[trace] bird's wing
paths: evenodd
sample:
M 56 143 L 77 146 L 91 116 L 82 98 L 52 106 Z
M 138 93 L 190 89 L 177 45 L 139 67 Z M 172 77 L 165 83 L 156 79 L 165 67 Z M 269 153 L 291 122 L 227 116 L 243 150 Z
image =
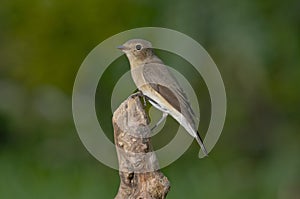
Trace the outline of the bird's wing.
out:
M 157 63 L 146 63 L 143 67 L 143 76 L 146 82 L 156 91 L 161 94 L 161 96 L 165 98 L 173 107 L 185 116 L 189 118 L 194 122 L 195 116 L 189 103 L 188 99 L 186 95 L 175 78 L 165 65 L 161 62 Z
M 180 102 L 178 98 L 174 92 L 169 88 L 163 85 L 155 83 L 149 83 L 150 86 L 164 98 L 166 99 L 166 101 L 170 103 L 177 111 L 181 112 L 181 107 Z
M 177 81 L 165 65 L 161 62 L 157 63 L 148 63 L 143 66 L 143 77 L 146 83 L 148 84 L 157 92 L 172 106 L 184 116 L 186 120 L 185 122 L 181 123 L 178 121 L 186 129 L 189 134 L 196 138 L 196 139 L 205 155 L 207 155 L 207 151 L 199 134 L 196 127 L 195 122 L 195 115 L 193 112 L 189 102 L 185 94 L 182 89 L 179 85 Z

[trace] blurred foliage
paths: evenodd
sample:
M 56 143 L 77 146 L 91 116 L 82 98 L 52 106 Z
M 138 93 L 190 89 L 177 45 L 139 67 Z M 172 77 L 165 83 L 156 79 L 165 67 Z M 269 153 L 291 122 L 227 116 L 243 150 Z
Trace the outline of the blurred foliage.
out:
M 209 158 L 198 160 L 197 155 L 198 147 L 196 143 L 178 160 L 163 170 L 173 184 L 168 198 L 259 198 L 297 199 L 300 194 L 300 112 L 300 57 L 300 1 L 293 0 L 281 1 L 259 0 L 249 1 L 209 1 L 205 0 L 173 1 L 169 0 L 161 1 L 135 0 L 98 1 L 92 0 L 81 1 L 53 0 L 2 0 L 0 8 L 0 181 L 0 198 L 113 198 L 117 191 L 119 183 L 118 172 L 106 167 L 90 156 L 80 141 L 73 124 L 71 109 L 71 96 L 73 83 L 78 69 L 87 54 L 104 39 L 119 32 L 136 27 L 156 26 L 174 29 L 189 35 L 203 45 L 217 64 L 222 75 L 227 90 L 228 108 L 226 123 L 221 137 Z M 112 139 L 111 117 L 112 113 L 108 106 L 113 85 L 120 75 L 130 69 L 126 60 L 123 56 L 109 67 L 98 84 L 104 88 L 97 93 L 98 104 L 97 110 L 107 116 L 99 118 L 99 122 L 105 125 L 106 132 L 111 132 L 108 136 Z M 209 120 L 209 96 L 202 78 L 197 76 L 190 80 L 197 91 L 202 111 L 200 129 L 206 130 Z M 183 62 L 163 52 L 159 52 L 165 61 L 185 75 L 193 74 L 192 68 L 187 65 L 182 69 Z M 173 135 L 164 135 L 153 140 L 169 141 Z M 172 120 L 168 119 L 167 125 L 178 127 Z

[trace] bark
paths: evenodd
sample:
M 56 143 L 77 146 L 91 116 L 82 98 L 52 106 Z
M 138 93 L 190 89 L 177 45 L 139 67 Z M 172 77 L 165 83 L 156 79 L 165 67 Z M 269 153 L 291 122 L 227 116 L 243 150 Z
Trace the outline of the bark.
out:
M 165 198 L 170 188 L 170 184 L 167 178 L 159 170 L 159 165 L 151 144 L 150 139 L 151 130 L 148 128 L 149 120 L 138 95 L 139 94 L 131 96 L 119 106 L 119 108 L 115 111 L 113 116 L 114 138 L 115 143 L 118 156 L 119 164 L 120 186 L 115 199 L 161 199 Z

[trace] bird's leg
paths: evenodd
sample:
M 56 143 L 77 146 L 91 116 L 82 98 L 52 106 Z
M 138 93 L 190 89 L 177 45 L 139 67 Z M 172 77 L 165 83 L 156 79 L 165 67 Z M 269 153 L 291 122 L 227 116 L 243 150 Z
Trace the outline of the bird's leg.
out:
M 144 95 L 143 94 L 139 89 L 137 92 L 130 95 L 129 98 L 132 98 L 136 96 L 141 97 L 143 100 L 144 109 L 147 105 L 146 100 L 146 96 Z
M 139 97 L 141 97 L 143 100 L 144 109 L 147 105 L 146 96 L 141 92 L 143 91 L 138 91 L 139 95 L 138 93 Z
M 159 126 L 160 123 L 163 122 L 168 115 L 168 113 L 164 112 L 163 113 L 163 114 L 161 118 L 154 126 L 154 127 L 151 128 L 151 132 L 152 131 L 158 126 Z

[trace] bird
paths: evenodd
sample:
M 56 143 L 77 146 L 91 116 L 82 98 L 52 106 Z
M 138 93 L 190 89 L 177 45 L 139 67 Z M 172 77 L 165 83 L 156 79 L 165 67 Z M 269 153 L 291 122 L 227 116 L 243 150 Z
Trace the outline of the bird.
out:
M 157 127 L 161 122 L 165 120 L 168 115 L 172 116 L 190 135 L 196 139 L 201 149 L 205 156 L 209 156 L 195 124 L 195 115 L 188 100 L 187 96 L 175 78 L 161 59 L 155 54 L 154 49 L 149 41 L 142 39 L 130 39 L 122 45 L 117 47 L 120 50 L 126 55 L 129 61 L 131 74 L 133 80 L 138 89 L 142 94 L 152 105 L 163 113 L 161 118 L 153 128 Z

